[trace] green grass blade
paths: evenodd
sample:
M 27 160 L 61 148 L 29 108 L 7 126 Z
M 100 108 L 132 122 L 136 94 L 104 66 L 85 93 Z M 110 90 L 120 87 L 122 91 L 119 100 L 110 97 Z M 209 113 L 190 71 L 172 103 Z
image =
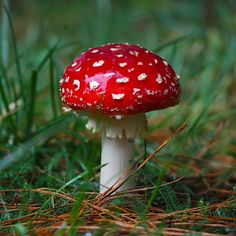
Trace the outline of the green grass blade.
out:
M 90 170 L 84 172 L 73 178 L 67 182 L 56 191 L 61 191 L 67 187 L 69 186 L 76 181 L 85 177 L 91 175 L 91 172 L 95 172 L 101 168 L 101 167 L 105 165 L 101 165 L 97 166 Z
M 49 50 L 41 62 L 38 66 L 36 70 L 39 72 L 50 58 L 54 51 L 56 50 L 59 43 L 59 39 Z
M 3 64 L 0 61 L 0 70 L 1 74 L 0 74 L 2 86 L 5 92 L 6 91 L 7 91 L 7 95 L 9 103 L 12 99 L 12 92 L 10 86 L 10 78 L 8 76 L 7 71 Z
M 3 7 L 2 10 L 2 19 L 1 41 L 1 57 L 3 66 L 6 68 L 8 64 L 9 56 L 9 25 L 8 16 L 5 11 Z M 2 5 L 7 9 L 9 9 L 9 0 L 3 0 Z
M 2 171 L 9 167 L 10 167 L 10 165 L 29 155 L 32 149 L 33 148 L 37 146 L 41 145 L 47 141 L 50 138 L 57 133 L 61 131 L 71 122 L 76 118 L 73 114 L 69 114 L 53 122 L 43 131 L 19 146 L 15 151 L 5 156 L 0 162 L 0 171 Z
M 0 116 L 4 117 L 5 114 L 10 112 L 10 107 L 7 95 L 7 93 L 4 88 L 3 83 L 3 79 L 0 75 L 0 98 L 2 101 L 2 105 L 3 105 L 1 109 L 0 110 L 1 111 Z M 12 117 L 13 116 L 8 116 L 6 120 L 7 120 L 9 126 L 11 131 L 14 135 L 15 137 L 17 132 L 17 127 Z M 0 120 L 1 122 L 1 118 Z
M 20 59 L 17 46 L 17 42 L 13 25 L 10 14 L 7 8 L 3 5 L 3 7 L 7 15 L 9 23 L 10 31 L 12 40 L 13 50 L 15 57 L 17 73 L 19 81 L 21 95 L 24 101 L 26 101 L 25 92 L 24 93 L 25 89 L 24 84 L 22 76 L 22 72 L 20 63 Z
M 146 203 L 145 212 L 147 213 L 150 209 L 153 203 L 156 199 L 160 190 L 160 185 L 162 184 L 162 180 L 163 180 L 166 173 L 166 172 L 163 168 L 158 178 L 157 179 L 155 187 L 152 192 L 151 197 L 149 199 L 147 205 Z
M 181 36 L 173 40 L 167 42 L 161 45 L 152 51 L 156 53 L 159 52 L 164 49 L 168 47 L 176 45 L 184 41 L 195 38 L 195 37 L 199 37 L 202 33 L 189 33 L 191 34 L 187 34 L 183 36 Z
M 55 87 L 56 89 L 55 83 L 54 68 L 52 55 L 50 56 L 49 67 L 49 73 L 50 83 L 50 87 L 51 103 L 53 113 L 53 117 L 56 118 L 57 116 L 57 108 L 55 98 L 56 100 L 55 93 Z
M 37 81 L 38 77 L 38 72 L 34 70 L 32 72 L 31 79 L 30 92 L 29 99 L 29 103 L 27 119 L 26 131 L 26 135 L 27 139 L 29 137 L 32 130 L 33 124 L 35 106 L 36 94 Z
M 9 112 L 9 104 L 7 96 L 4 88 L 3 77 L 0 76 L 0 97 L 2 101 L 3 106 L 4 106 L 6 111 Z

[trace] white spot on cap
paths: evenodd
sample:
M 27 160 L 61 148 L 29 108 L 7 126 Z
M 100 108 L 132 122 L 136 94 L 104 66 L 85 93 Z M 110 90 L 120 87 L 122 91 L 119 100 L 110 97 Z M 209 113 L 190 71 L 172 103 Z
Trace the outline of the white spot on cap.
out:
M 89 84 L 91 90 L 94 90 L 98 88 L 99 87 L 99 83 L 96 81 L 91 81 Z
M 98 49 L 95 49 L 90 52 L 95 53 L 99 51 Z
M 158 60 L 156 59 L 154 59 L 154 63 L 157 64 L 158 62 Z
M 65 79 L 65 82 L 68 82 L 70 78 L 68 75 Z
M 128 72 L 130 72 L 134 71 L 134 68 L 130 68 L 129 70 L 128 68 Z
M 172 81 L 171 84 L 174 88 L 175 84 L 174 81 L 173 83 Z
M 59 82 L 60 82 L 61 85 L 64 81 L 64 79 L 62 77 Z
M 139 52 L 135 51 L 129 51 L 130 54 L 136 56 L 140 55 L 139 54 Z
M 118 54 L 115 56 L 120 57 L 118 58 L 125 56 L 122 54 Z
M 83 100 L 83 98 L 78 99 L 82 102 Z
M 111 51 L 116 51 L 120 49 L 117 48 L 110 48 Z
M 129 105 L 131 106 L 127 106 L 126 109 L 129 110 L 134 110 L 134 109 L 133 105 Z
M 79 68 L 74 71 L 78 72 L 82 69 L 81 68 L 80 66 Z
M 147 64 L 150 66 L 153 66 L 153 64 L 151 63 Z
M 104 60 L 101 60 L 93 63 L 93 67 L 99 67 L 103 65 L 104 64 Z
M 143 62 L 139 62 L 136 64 L 140 65 L 143 65 Z
M 121 78 L 117 78 L 116 81 L 118 83 L 125 83 L 129 82 L 129 78 L 125 77 Z
M 78 80 L 74 80 L 73 85 L 76 85 L 76 88 L 73 90 L 78 91 L 80 88 L 80 81 Z
M 156 91 L 155 90 L 145 89 L 146 94 L 149 95 L 155 95 L 156 93 Z
M 138 76 L 138 80 L 142 81 L 146 79 L 147 78 L 147 74 L 145 73 L 143 73 Z
M 167 67 L 168 65 L 168 64 L 164 59 L 163 62 Z
M 117 73 L 113 72 L 108 72 L 104 74 L 106 77 L 110 77 L 115 75 Z
M 181 77 L 178 75 L 176 75 L 176 78 L 179 80 Z
M 163 80 L 160 74 L 159 73 L 157 79 L 156 77 L 156 81 L 159 85 L 160 84 L 164 81 Z
M 141 90 L 138 88 L 133 88 L 133 95 L 134 95 Z
M 163 93 L 165 95 L 169 94 L 168 93 L 168 89 L 165 89 Z
M 115 100 L 120 100 L 124 98 L 125 94 L 124 93 L 116 94 L 112 93 L 112 98 Z
M 70 66 L 75 67 L 77 64 L 77 62 L 75 62 Z
M 61 93 L 65 93 L 65 89 L 63 87 L 61 91 L 63 92 Z
M 121 67 L 123 67 L 127 66 L 127 62 L 122 62 L 124 63 L 119 63 L 120 68 Z
M 115 111 L 119 112 L 119 108 L 115 107 L 117 108 L 111 108 L 110 110 L 111 112 Z

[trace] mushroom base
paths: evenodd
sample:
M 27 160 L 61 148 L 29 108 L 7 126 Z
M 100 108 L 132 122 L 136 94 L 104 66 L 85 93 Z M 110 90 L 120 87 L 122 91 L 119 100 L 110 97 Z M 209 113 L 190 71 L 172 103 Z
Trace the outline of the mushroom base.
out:
M 137 137 L 146 130 L 147 124 L 145 113 L 139 113 L 141 114 L 122 116 L 116 116 L 112 117 L 104 115 L 90 115 L 86 127 L 88 129 L 95 133 L 95 132 L 104 131 L 106 136 L 109 138 L 113 139 L 117 138 L 121 139 L 124 138 L 130 141 L 134 140 Z

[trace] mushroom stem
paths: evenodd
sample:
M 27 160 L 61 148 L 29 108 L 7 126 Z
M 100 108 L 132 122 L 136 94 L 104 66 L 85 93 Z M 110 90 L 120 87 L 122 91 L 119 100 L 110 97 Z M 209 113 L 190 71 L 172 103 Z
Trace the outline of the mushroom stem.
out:
M 103 133 L 102 140 L 101 165 L 106 165 L 101 168 L 100 179 L 100 193 L 106 192 L 105 191 L 112 186 L 118 181 L 119 177 L 122 182 L 127 176 L 122 175 L 129 166 L 131 162 L 134 158 L 134 141 L 129 141 L 125 138 L 116 138 L 110 139 Z M 134 182 L 132 179 L 123 184 L 119 189 L 119 191 L 125 190 L 134 187 Z
M 121 117 L 111 117 L 103 115 L 91 115 L 88 120 L 86 127 L 94 132 L 102 131 L 103 134 L 102 139 L 102 143 L 101 164 L 106 166 L 101 168 L 100 181 L 100 193 L 102 193 L 113 186 L 119 178 L 121 182 L 123 180 L 128 176 L 124 176 L 125 172 L 134 158 L 134 139 L 144 132 L 146 129 L 146 117 L 144 113 L 132 115 L 128 115 Z M 126 190 L 134 186 L 134 181 L 129 180 L 116 191 Z

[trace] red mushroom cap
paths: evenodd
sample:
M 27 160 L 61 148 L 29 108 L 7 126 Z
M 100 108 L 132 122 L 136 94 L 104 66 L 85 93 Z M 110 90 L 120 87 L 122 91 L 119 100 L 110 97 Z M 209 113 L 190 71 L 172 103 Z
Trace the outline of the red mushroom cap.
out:
M 61 80 L 61 94 L 63 103 L 67 106 L 74 110 L 111 115 L 122 115 L 133 114 L 166 108 L 178 104 L 181 94 L 181 90 L 178 77 L 170 65 L 164 60 L 150 51 L 137 45 L 121 44 L 110 44 L 99 47 L 90 49 L 77 58 L 67 67 Z

